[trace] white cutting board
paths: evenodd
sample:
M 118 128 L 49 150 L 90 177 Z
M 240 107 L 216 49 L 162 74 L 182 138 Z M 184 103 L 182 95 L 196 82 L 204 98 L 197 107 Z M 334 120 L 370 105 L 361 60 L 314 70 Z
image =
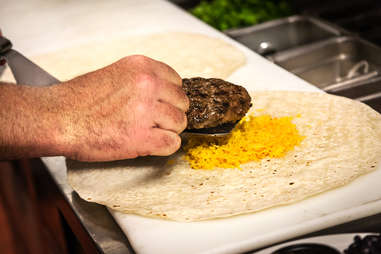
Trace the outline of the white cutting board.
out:
M 258 55 L 163 0 L 112 0 L 108 1 L 96 0 L 73 1 L 57 0 L 53 1 L 35 0 L 3 0 L 0 10 L 0 22 L 3 33 L 14 43 L 14 47 L 27 56 L 31 56 L 93 42 L 138 34 L 147 34 L 172 31 L 195 32 L 217 37 L 225 40 L 235 45 L 244 52 L 247 58 L 247 64 L 234 73 L 228 80 L 245 86 L 249 90 L 260 90 L 264 89 L 318 91 L 315 87 L 287 72 Z M 290 205 L 274 208 L 250 215 L 240 216 L 232 218 L 196 223 L 180 223 L 110 212 L 128 237 L 136 252 L 144 253 L 235 253 L 252 249 L 358 218 L 381 212 L 381 189 L 377 186 L 381 180 L 381 169 L 360 178 L 345 187 Z
M 177 253 L 239 253 L 248 251 L 318 230 L 381 212 L 381 166 L 377 170 L 369 174 L 362 176 L 353 182 L 345 186 L 290 205 L 277 207 L 252 214 L 223 219 L 202 222 L 182 223 L 149 218 L 110 211 L 131 243 L 136 253 Z

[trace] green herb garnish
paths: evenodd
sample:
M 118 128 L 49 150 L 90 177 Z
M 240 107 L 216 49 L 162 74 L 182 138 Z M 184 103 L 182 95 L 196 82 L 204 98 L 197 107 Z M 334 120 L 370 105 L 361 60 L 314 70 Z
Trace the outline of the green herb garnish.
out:
M 286 0 L 216 0 L 210 1 L 202 0 L 197 6 L 190 10 L 191 13 L 200 19 L 221 31 L 233 28 L 242 27 L 257 24 L 262 22 L 287 16 L 294 14 L 291 7 Z

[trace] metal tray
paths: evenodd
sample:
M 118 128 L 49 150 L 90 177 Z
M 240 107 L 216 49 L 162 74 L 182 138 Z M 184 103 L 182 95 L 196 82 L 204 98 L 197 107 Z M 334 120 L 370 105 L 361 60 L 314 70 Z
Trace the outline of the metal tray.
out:
M 267 55 L 284 50 L 293 48 L 337 36 L 346 34 L 346 31 L 331 24 L 315 18 L 307 16 L 301 16 L 297 15 L 286 18 L 275 20 L 244 28 L 228 30 L 224 33 L 262 55 Z
M 381 92 L 381 77 L 376 77 L 366 80 L 364 80 L 360 82 L 348 84 L 347 86 L 340 86 L 336 88 L 330 90 L 329 93 L 350 98 L 355 99 L 373 94 L 380 92 Z
M 372 94 L 370 94 L 356 99 L 368 105 L 374 109 L 375 110 L 381 113 L 381 90 L 380 92 Z
M 334 89 L 330 89 L 329 93 L 350 98 L 355 99 L 367 104 L 371 107 L 377 111 L 381 113 L 381 77 L 380 76 L 373 78 L 359 82 L 349 84 L 345 86 L 339 86 Z
M 328 92 L 342 87 L 346 87 L 352 84 L 378 76 L 381 71 L 381 48 L 361 39 L 354 37 L 338 37 L 294 49 L 282 52 L 272 55 L 269 59 L 278 65 L 320 88 Z

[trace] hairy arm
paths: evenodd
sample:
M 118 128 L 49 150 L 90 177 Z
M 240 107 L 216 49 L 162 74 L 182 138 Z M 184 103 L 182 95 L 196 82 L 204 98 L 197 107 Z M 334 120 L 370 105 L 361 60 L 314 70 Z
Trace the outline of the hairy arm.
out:
M 48 87 L 37 87 L 0 83 L 0 159 L 9 159 L 61 155 L 74 159 L 85 161 L 104 161 L 133 158 L 148 155 L 168 155 L 176 151 L 180 146 L 181 140 L 178 134 L 186 127 L 186 118 L 185 113 L 189 105 L 188 99 L 181 88 L 181 79 L 175 71 L 165 64 L 143 56 L 130 56 L 102 69 L 89 73 L 66 82 Z
M 1 159 L 11 159 L 31 157 L 46 156 L 57 155 L 61 153 L 59 146 L 59 134 L 60 123 L 57 123 L 58 117 L 55 111 L 54 105 L 49 102 L 49 93 L 51 93 L 52 88 L 42 88 L 27 86 L 19 86 L 12 84 L 0 83 L 0 153 Z

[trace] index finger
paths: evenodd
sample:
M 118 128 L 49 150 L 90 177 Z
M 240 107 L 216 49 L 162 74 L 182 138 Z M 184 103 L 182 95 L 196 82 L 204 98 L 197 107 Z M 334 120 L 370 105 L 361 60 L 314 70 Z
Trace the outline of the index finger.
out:
M 180 85 L 180 87 L 175 84 L 164 81 L 165 82 L 160 82 L 160 85 L 157 94 L 157 98 L 161 101 L 166 102 L 175 106 L 181 110 L 185 112 L 188 110 L 189 106 L 189 99 L 184 91 Z
M 160 61 L 154 60 L 158 63 L 155 67 L 154 71 L 156 75 L 162 79 L 174 84 L 179 85 L 177 86 L 182 86 L 182 79 L 178 73 L 171 67 L 165 63 Z

